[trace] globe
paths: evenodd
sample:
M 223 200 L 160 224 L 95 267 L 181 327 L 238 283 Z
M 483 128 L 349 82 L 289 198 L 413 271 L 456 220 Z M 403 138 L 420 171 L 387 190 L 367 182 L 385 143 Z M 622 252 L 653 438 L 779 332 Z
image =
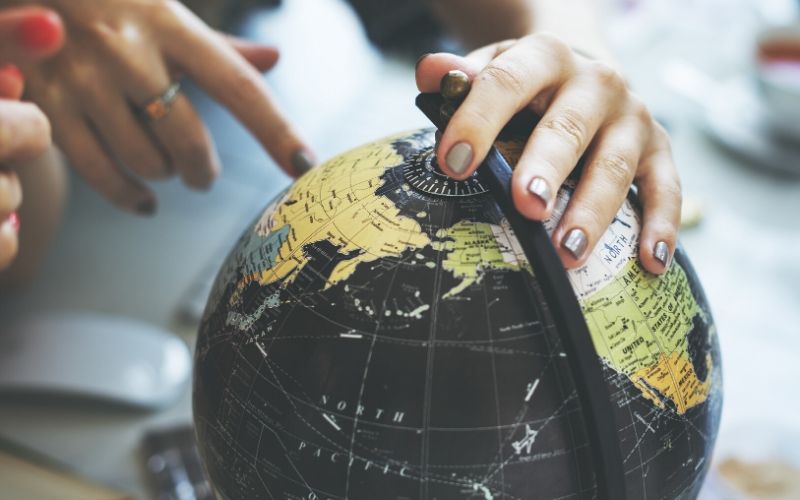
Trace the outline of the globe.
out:
M 196 348 L 193 406 L 199 448 L 215 491 L 223 499 L 438 499 L 597 499 L 598 481 L 587 430 L 590 416 L 581 403 L 552 310 L 509 222 L 479 177 L 454 182 L 436 169 L 433 130 L 423 128 L 360 146 L 313 169 L 271 202 L 235 245 L 217 278 L 201 324 Z M 637 260 L 640 215 L 635 198 L 627 199 L 584 266 L 566 273 L 599 360 L 613 415 L 627 494 L 630 499 L 696 498 L 707 470 L 718 427 L 722 397 L 720 364 L 714 323 L 698 279 L 682 249 L 677 249 L 668 271 L 659 277 L 646 272 Z M 569 201 L 575 183 L 567 182 L 559 191 L 553 216 L 544 225 L 552 232 Z M 504 157 L 513 165 L 521 152 L 521 140 L 497 143 Z

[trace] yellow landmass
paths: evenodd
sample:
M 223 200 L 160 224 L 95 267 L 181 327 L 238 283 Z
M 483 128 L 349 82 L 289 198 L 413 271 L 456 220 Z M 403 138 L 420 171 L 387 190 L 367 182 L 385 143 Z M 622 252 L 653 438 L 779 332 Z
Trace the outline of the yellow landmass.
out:
M 688 409 L 705 401 L 710 391 L 711 377 L 707 378 L 704 383 L 699 380 L 692 364 L 687 357 L 681 353 L 673 353 L 669 355 L 662 355 L 657 364 L 637 371 L 631 378 L 633 382 L 647 398 L 651 400 L 660 407 L 664 406 L 662 398 L 665 397 L 674 402 L 679 414 L 683 414 Z M 706 361 L 710 372 L 712 367 L 710 355 Z M 657 390 L 654 394 L 653 389 Z
M 278 250 L 274 265 L 254 273 L 241 280 L 239 290 L 255 279 L 263 285 L 279 282 L 284 286 L 292 282 L 309 261 L 302 247 L 308 244 L 325 240 L 337 246 L 339 253 L 355 256 L 337 264 L 328 277 L 326 288 L 348 278 L 359 265 L 386 257 L 397 256 L 408 249 L 425 247 L 431 242 L 415 219 L 400 215 L 400 211 L 386 196 L 378 196 L 374 193 L 382 184 L 380 177 L 386 169 L 402 162 L 402 158 L 391 146 L 393 138 L 387 138 L 352 150 L 321 165 L 298 180 L 272 209 L 267 211 L 255 230 L 264 236 L 288 226 L 290 230 Z
M 661 407 L 664 403 L 651 389 L 657 390 L 662 396 L 671 399 L 680 413 L 706 400 L 710 390 L 709 377 L 705 383 L 699 380 L 689 357 L 687 336 L 693 326 L 693 318 L 702 312 L 691 293 L 685 273 L 679 265 L 673 264 L 668 272 L 660 277 L 645 272 L 633 257 L 613 282 L 582 301 L 582 308 L 597 352 L 616 370 L 627 375 L 642 391 L 645 396 Z
M 491 269 L 519 270 L 524 268 L 530 271 L 530 267 L 515 239 L 506 220 L 500 225 L 463 220 L 448 228 L 439 230 L 436 235 L 440 240 L 432 242 L 433 249 L 448 252 L 442 264 L 443 268 L 462 281 L 442 296 L 446 298 L 456 295 L 471 285 L 480 282 L 485 272 Z

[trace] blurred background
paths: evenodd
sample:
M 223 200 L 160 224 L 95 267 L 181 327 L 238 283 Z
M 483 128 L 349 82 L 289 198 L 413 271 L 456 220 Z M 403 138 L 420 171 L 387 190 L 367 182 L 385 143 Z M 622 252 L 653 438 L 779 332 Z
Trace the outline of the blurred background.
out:
M 713 472 L 706 498 L 738 498 L 734 490 L 760 492 L 743 498 L 800 498 L 800 258 L 800 62 L 775 64 L 759 45 L 789 35 L 800 45 L 800 24 L 784 32 L 777 28 L 800 22 L 800 2 L 793 0 L 605 0 L 606 31 L 626 76 L 671 133 L 686 200 L 683 240 L 712 305 L 722 346 L 726 400 Z M 177 180 L 156 186 L 161 205 L 155 219 L 139 219 L 114 210 L 76 177 L 70 179 L 71 194 L 64 223 L 41 273 L 28 288 L 0 300 L 0 331 L 34 316 L 81 312 L 103 313 L 146 322 L 170 330 L 191 346 L 213 274 L 243 228 L 289 181 L 247 133 L 225 112 L 198 91 L 188 90 L 213 134 L 226 169 L 209 193 L 190 193 Z M 323 159 L 377 137 L 429 124 L 415 106 L 414 60 L 420 53 L 454 46 L 431 29 L 413 42 L 383 39 L 380 15 L 366 30 L 353 8 L 342 0 L 285 0 L 277 6 L 251 10 L 234 31 L 281 48 L 281 62 L 266 77 L 288 114 Z M 83 399 L 0 395 L 0 439 L 29 455 L 55 462 L 90 480 L 144 499 L 165 463 L 152 459 L 152 451 L 182 445 L 182 434 L 157 433 L 191 423 L 191 389 L 183 385 L 175 401 L 157 410 L 135 409 Z M 373 41 L 390 47 L 381 51 Z

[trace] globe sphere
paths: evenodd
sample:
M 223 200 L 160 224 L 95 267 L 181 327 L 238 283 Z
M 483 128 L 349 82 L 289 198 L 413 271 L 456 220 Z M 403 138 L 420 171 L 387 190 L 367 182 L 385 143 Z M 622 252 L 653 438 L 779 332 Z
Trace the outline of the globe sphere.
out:
M 587 412 L 582 409 L 554 319 L 536 274 L 502 211 L 477 177 L 455 182 L 436 169 L 432 130 L 424 128 L 373 142 L 333 158 L 311 171 L 274 199 L 235 245 L 217 278 L 197 340 L 193 403 L 198 442 L 211 482 L 222 499 L 537 499 L 596 498 L 597 482 L 587 435 Z M 699 281 L 683 250 L 678 248 L 666 274 L 650 275 L 637 260 L 641 217 L 634 197 L 625 202 L 584 266 L 567 273 L 598 357 L 614 414 L 629 499 L 694 498 L 702 485 L 717 432 L 722 398 L 721 373 L 715 326 Z M 559 192 L 553 216 L 544 225 L 552 232 L 569 201 L 573 186 L 569 181 Z M 514 165 L 523 143 L 509 140 L 498 145 L 508 161 Z

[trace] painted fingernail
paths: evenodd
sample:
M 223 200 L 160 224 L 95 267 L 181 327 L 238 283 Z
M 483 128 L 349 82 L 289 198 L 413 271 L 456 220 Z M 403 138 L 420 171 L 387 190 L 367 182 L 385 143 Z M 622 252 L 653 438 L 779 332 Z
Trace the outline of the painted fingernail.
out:
M 473 152 L 471 146 L 465 142 L 460 142 L 453 146 L 446 155 L 445 159 L 447 165 L 451 171 L 458 175 L 464 173 L 472 161 L 473 157 Z
M 156 203 L 154 199 L 149 199 L 141 202 L 136 206 L 136 210 L 138 214 L 146 216 L 151 216 L 155 214 L 156 210 Z
M 653 254 L 656 260 L 657 260 L 666 268 L 668 265 L 670 256 L 669 247 L 665 241 L 659 241 L 655 244 Z
M 63 28 L 60 17 L 53 12 L 43 11 L 43 12 L 31 15 L 20 22 L 17 28 L 16 33 L 17 40 L 23 47 L 33 50 L 46 50 L 51 49 L 59 44 L 63 35 Z
M 298 150 L 292 155 L 291 160 L 292 165 L 296 172 L 301 175 L 307 172 L 313 168 L 314 164 L 310 154 L 304 150 Z
M 548 184 L 542 177 L 534 177 L 528 187 L 528 191 L 539 199 L 544 205 L 546 209 L 549 205 L 550 201 L 552 197 L 552 193 Z
M 5 223 L 9 224 L 15 233 L 19 233 L 20 227 L 20 220 L 17 212 L 12 212 L 7 219 Z
M 562 241 L 562 247 L 566 249 L 576 259 L 580 259 L 587 248 L 588 241 L 584 231 L 578 228 L 571 229 L 566 237 Z
M 16 80 L 23 81 L 24 77 L 20 69 L 16 65 L 12 64 L 5 64 L 0 66 L 0 74 L 7 77 L 12 78 Z
M 415 64 L 415 70 L 416 70 L 421 62 L 426 58 L 432 54 L 430 53 L 424 53 L 418 58 Z

